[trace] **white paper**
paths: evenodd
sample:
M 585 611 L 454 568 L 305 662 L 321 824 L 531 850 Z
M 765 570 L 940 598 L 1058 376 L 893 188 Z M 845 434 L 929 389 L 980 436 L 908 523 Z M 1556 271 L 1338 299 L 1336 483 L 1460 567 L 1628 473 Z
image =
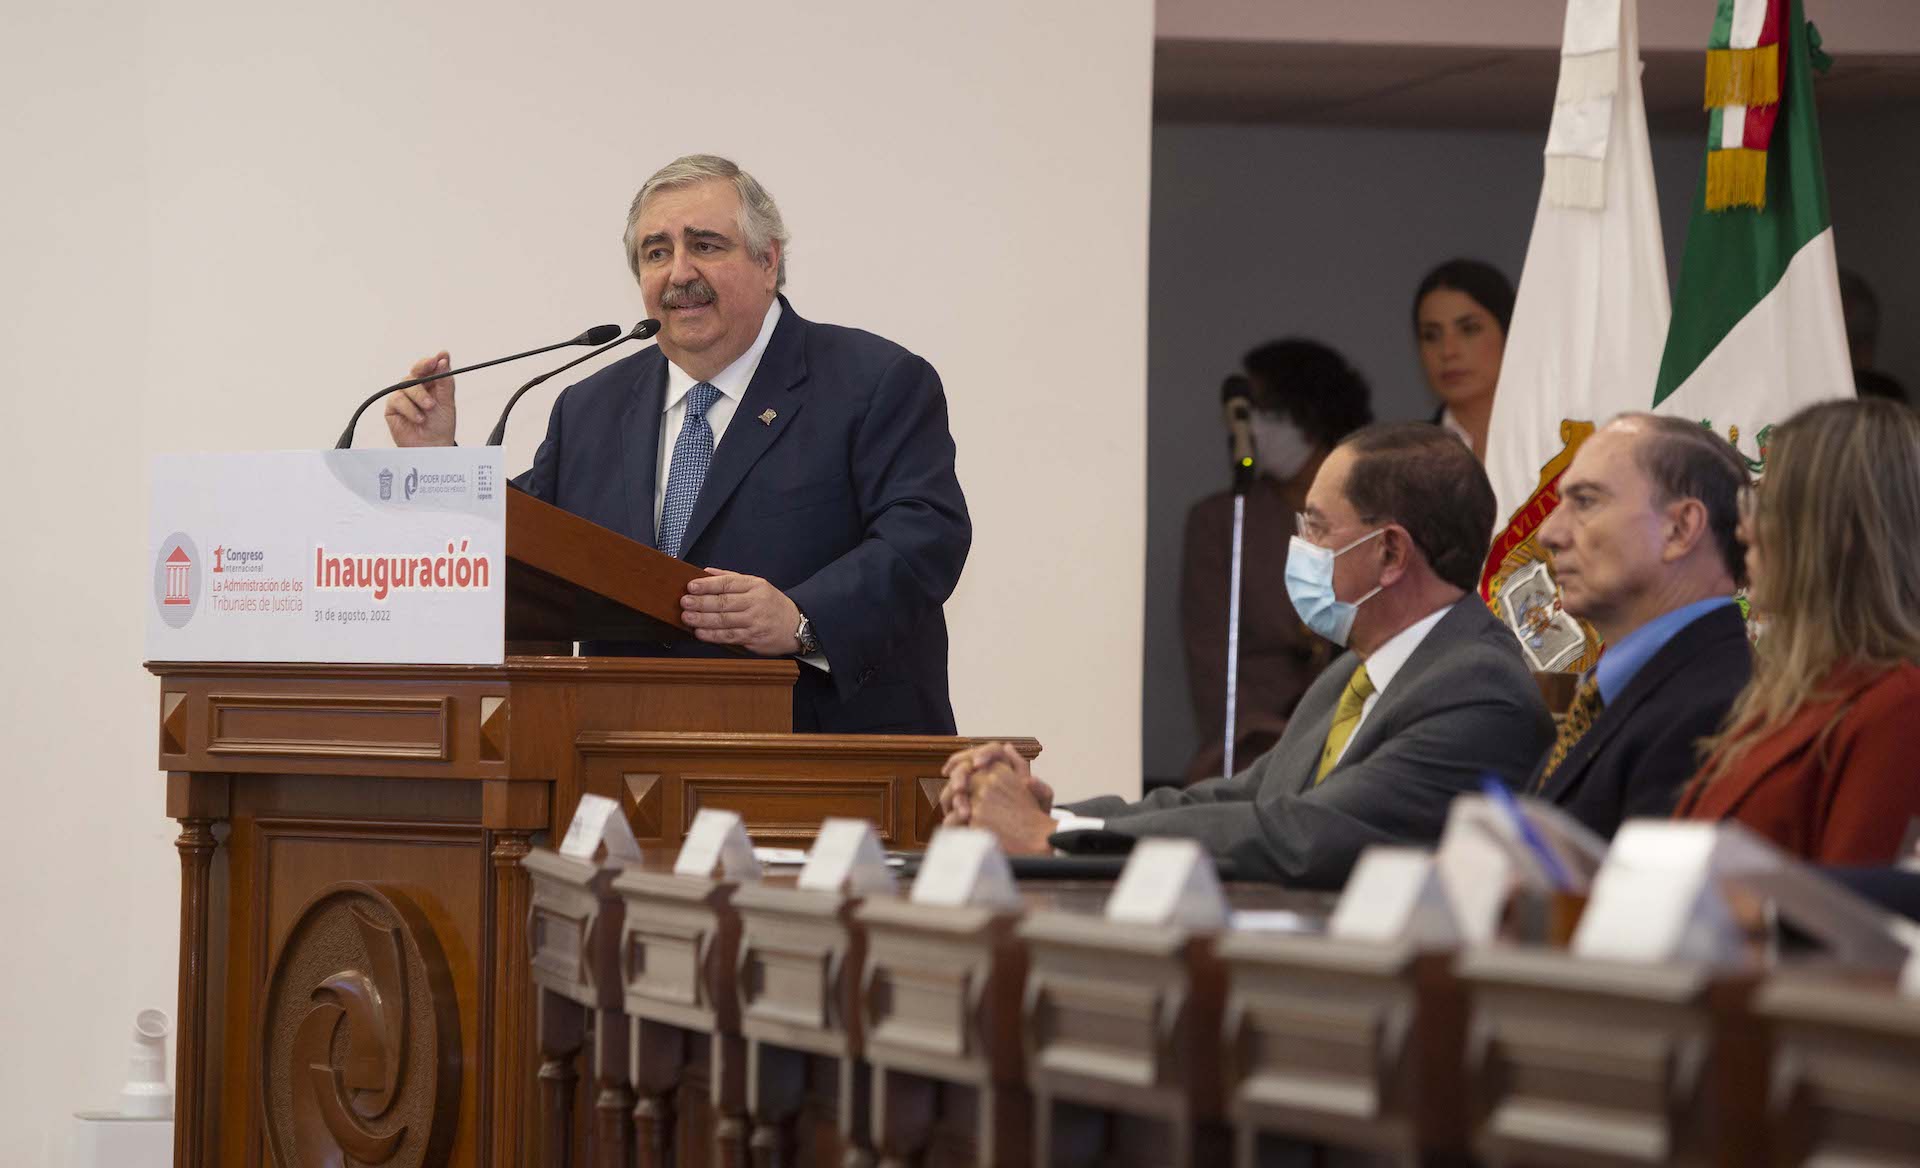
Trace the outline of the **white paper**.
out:
M 633 861 L 642 858 L 639 845 L 617 801 L 603 796 L 585 793 L 580 799 L 574 816 L 559 849 L 560 854 L 592 861 L 601 846 L 605 846 L 607 859 Z
M 1287 910 L 1237 910 L 1230 913 L 1229 926 L 1232 930 L 1245 931 L 1315 934 L 1322 932 L 1324 925 L 1323 920 L 1310 915 Z
M 755 859 L 761 864 L 767 866 L 797 866 L 806 864 L 808 854 L 805 850 L 796 848 L 772 847 L 763 846 L 752 849 Z
M 1448 949 L 1458 946 L 1460 935 L 1433 856 L 1418 848 L 1374 845 L 1364 850 L 1340 897 L 1327 928 L 1330 937 L 1374 943 L 1409 941 L 1423 948 Z
M 159 661 L 211 660 L 394 663 L 498 663 L 504 660 L 505 482 L 500 448 L 460 447 L 158 456 L 151 463 L 146 656 Z
M 797 880 L 797 887 L 807 890 L 837 892 L 852 896 L 888 895 L 897 891 L 897 885 L 872 824 L 863 819 L 830 818 L 824 821 Z
M 709 808 L 700 810 L 688 829 L 674 866 L 675 875 L 710 877 L 718 876 L 733 881 L 751 881 L 760 879 L 761 870 L 740 815 L 736 812 Z
M 1227 908 L 1212 858 L 1196 840 L 1172 838 L 1149 838 L 1140 841 L 1132 851 L 1117 886 L 1105 905 L 1105 916 L 1112 921 L 1158 925 L 1178 925 L 1200 929 L 1219 929 L 1227 923 Z
M 1017 908 L 1021 903 L 1005 856 L 995 836 L 977 828 L 943 827 L 934 834 L 910 891 L 910 901 L 923 904 Z

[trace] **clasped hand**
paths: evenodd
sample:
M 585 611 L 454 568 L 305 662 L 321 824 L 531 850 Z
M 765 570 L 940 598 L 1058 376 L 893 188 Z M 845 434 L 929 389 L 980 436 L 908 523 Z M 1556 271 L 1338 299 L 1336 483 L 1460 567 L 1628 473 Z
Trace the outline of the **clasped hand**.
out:
M 1030 763 L 1006 742 L 992 742 L 955 752 L 941 768 L 946 781 L 939 796 L 944 825 L 977 827 L 993 832 L 1009 855 L 1046 854 L 1050 849 L 1047 841 L 1056 826 L 1050 812 L 1054 796 L 1053 788 L 1032 773 Z

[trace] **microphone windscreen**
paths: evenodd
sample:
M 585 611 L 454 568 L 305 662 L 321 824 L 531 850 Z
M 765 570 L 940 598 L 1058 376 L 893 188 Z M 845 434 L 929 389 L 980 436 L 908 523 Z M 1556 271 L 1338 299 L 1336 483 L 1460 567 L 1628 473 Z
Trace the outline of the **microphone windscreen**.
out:
M 656 319 L 648 318 L 637 323 L 632 332 L 635 339 L 644 340 L 653 336 L 661 329 L 661 322 Z
M 588 329 L 573 343 L 585 345 L 597 346 L 609 343 L 623 335 L 623 331 L 618 325 L 610 324 L 604 324 Z
M 1223 382 L 1221 394 L 1223 404 L 1238 399 L 1250 399 L 1250 392 L 1251 388 L 1249 379 L 1243 375 L 1235 374 L 1228 376 Z

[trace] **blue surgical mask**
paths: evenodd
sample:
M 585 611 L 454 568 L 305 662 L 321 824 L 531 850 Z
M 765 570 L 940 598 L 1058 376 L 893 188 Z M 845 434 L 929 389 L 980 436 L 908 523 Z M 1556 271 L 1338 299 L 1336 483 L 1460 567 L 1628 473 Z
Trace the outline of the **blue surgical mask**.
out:
M 1381 592 L 1379 585 L 1354 602 L 1337 601 L 1334 585 L 1334 567 L 1336 557 L 1383 533 L 1383 527 L 1336 550 L 1316 545 L 1297 535 L 1292 537 L 1285 570 L 1287 591 L 1302 621 L 1313 631 L 1340 646 L 1346 646 L 1359 605 Z

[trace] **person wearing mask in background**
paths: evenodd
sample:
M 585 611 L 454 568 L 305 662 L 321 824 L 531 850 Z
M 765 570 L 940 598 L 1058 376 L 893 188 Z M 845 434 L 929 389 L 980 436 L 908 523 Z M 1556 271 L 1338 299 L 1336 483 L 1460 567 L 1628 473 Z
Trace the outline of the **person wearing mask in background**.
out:
M 1433 420 L 1463 440 L 1484 463 L 1488 431 L 1507 333 L 1515 300 L 1514 288 L 1502 273 L 1482 261 L 1455 258 L 1434 268 L 1420 281 L 1413 303 L 1413 322 L 1421 363 L 1429 388 L 1441 405 Z
M 1296 514 L 1304 509 L 1308 489 L 1329 451 L 1350 433 L 1372 421 L 1369 385 L 1338 352 L 1314 341 L 1294 338 L 1270 342 L 1250 351 L 1241 361 L 1249 381 L 1257 474 L 1247 496 L 1243 548 L 1235 758 L 1244 762 L 1259 756 L 1277 742 L 1301 696 L 1334 655 L 1330 643 L 1308 631 L 1282 589 L 1271 586 L 1282 578 Z M 1187 517 L 1180 593 L 1181 625 L 1191 699 L 1201 744 L 1185 770 L 1186 784 L 1222 774 L 1229 580 L 1233 507 L 1232 491 L 1221 491 L 1194 504 Z
M 1689 786 L 1676 813 L 1681 818 L 1737 821 L 1801 859 L 1831 865 L 1885 865 L 1894 861 L 1920 808 L 1920 783 L 1914 775 L 1915 711 L 1920 709 L 1920 492 L 1920 416 L 1885 398 L 1820 403 L 1781 423 L 1770 442 L 1764 480 L 1743 497 L 1741 527 L 1752 603 L 1762 623 L 1753 678 L 1738 698 L 1701 772 Z

